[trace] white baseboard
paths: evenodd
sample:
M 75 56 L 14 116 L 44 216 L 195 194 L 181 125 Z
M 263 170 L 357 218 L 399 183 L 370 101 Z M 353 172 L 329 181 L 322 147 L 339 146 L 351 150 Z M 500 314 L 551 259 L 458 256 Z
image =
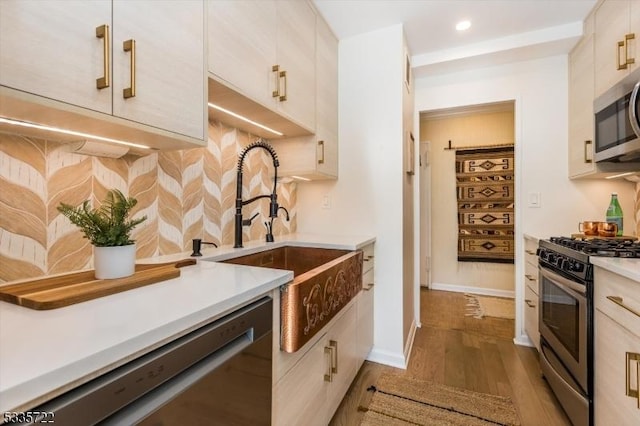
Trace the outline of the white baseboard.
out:
M 417 328 L 417 325 L 415 319 L 414 320 L 411 325 L 408 336 L 407 337 L 407 341 L 405 345 L 404 352 L 405 365 L 409 366 L 408 365 L 412 348 L 414 341 Z
M 374 347 L 367 356 L 367 360 L 373 362 L 386 365 L 393 367 L 402 369 L 406 369 L 406 364 L 404 355 L 399 353 L 382 350 Z
M 490 296 L 509 298 L 515 298 L 515 291 L 495 289 L 466 286 L 454 284 L 437 283 L 433 282 L 431 285 L 431 290 L 438 290 L 454 292 L 458 292 L 467 293 Z
M 534 343 L 532 342 L 527 334 L 519 334 L 521 335 L 517 336 L 513 339 L 514 344 L 522 346 L 533 347 L 535 347 Z

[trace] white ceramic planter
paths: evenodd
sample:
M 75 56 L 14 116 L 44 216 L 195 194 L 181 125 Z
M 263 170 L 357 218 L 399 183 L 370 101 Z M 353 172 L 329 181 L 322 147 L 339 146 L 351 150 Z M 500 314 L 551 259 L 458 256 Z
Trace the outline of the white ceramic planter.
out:
M 95 277 L 98 279 L 112 279 L 125 277 L 133 275 L 135 271 L 136 247 L 135 243 L 127 246 L 99 247 L 94 246 L 94 261 Z

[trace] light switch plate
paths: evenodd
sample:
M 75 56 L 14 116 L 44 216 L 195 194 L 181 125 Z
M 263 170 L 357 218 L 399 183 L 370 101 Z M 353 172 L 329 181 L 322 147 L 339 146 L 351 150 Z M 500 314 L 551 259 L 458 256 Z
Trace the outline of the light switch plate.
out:
M 541 207 L 541 193 L 539 192 L 529 192 L 528 195 L 528 207 L 533 208 L 537 208 Z
M 328 195 L 324 195 L 322 201 L 322 208 L 325 209 L 331 209 L 331 197 Z

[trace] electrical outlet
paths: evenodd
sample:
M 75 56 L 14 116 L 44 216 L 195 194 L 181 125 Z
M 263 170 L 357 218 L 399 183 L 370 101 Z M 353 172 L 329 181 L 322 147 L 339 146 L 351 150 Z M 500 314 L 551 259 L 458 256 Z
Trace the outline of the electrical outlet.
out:
M 331 209 L 331 199 L 329 195 L 324 195 L 322 201 L 322 208 L 325 209 Z

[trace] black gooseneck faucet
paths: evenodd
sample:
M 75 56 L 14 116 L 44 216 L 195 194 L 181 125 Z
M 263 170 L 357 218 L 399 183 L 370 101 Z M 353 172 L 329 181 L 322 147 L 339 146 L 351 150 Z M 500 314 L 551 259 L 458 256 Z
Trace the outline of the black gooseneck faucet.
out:
M 249 219 L 243 220 L 242 213 L 242 207 L 259 199 L 266 198 L 270 198 L 270 212 L 269 217 L 273 219 L 277 217 L 279 207 L 277 201 L 276 187 L 277 183 L 277 174 L 279 163 L 276 152 L 272 146 L 267 143 L 264 139 L 259 139 L 250 144 L 240 153 L 237 165 L 237 180 L 235 208 L 235 239 L 234 248 L 242 248 L 242 227 L 251 225 L 252 220 L 258 215 L 256 214 Z M 275 172 L 273 190 L 270 195 L 260 195 L 249 199 L 245 201 L 242 200 L 242 194 L 243 166 L 244 160 L 249 151 L 257 148 L 261 148 L 267 151 L 272 156 Z

